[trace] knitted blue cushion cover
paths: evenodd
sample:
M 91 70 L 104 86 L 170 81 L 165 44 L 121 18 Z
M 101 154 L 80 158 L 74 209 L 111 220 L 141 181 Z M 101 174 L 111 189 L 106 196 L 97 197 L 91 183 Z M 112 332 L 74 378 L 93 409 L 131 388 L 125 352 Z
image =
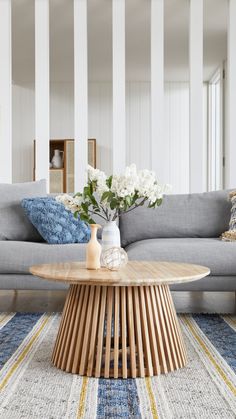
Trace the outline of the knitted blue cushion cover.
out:
M 53 197 L 40 197 L 38 198 L 27 198 L 22 200 L 21 204 L 25 211 L 29 219 L 38 231 L 45 241 L 51 244 L 83 243 L 89 242 L 90 237 L 90 227 L 79 219 L 75 219 L 72 213 L 64 207 L 63 203 L 57 202 Z

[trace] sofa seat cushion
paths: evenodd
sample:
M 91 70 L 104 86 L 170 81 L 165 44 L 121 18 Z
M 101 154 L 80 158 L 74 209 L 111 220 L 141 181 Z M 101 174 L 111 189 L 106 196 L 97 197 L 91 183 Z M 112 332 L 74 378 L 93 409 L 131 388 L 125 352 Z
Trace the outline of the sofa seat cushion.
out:
M 151 239 L 139 241 L 128 246 L 125 249 L 128 254 L 129 260 L 141 260 L 172 261 L 199 264 L 209 267 L 211 271 L 211 275 L 220 276 L 225 276 L 236 275 L 236 243 L 228 242 L 224 242 L 217 238 L 192 238 L 170 239 Z
M 53 245 L 42 242 L 41 243 L 10 241 L 0 241 L 0 274 L 11 274 L 15 273 L 22 274 L 29 274 L 29 269 L 31 265 L 40 264 L 73 261 L 81 261 L 85 260 L 85 254 L 86 244 L 82 243 L 58 245 Z

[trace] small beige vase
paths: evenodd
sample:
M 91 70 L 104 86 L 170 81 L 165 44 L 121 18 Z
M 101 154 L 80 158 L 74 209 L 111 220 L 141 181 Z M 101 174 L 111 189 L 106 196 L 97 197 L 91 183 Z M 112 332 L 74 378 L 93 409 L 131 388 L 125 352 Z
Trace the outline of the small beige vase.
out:
M 101 253 L 101 246 L 97 239 L 97 230 L 102 227 L 98 224 L 90 224 L 91 233 L 91 237 L 89 243 L 87 244 L 86 251 L 86 268 L 89 269 L 93 270 L 98 269 L 101 267 L 100 261 Z

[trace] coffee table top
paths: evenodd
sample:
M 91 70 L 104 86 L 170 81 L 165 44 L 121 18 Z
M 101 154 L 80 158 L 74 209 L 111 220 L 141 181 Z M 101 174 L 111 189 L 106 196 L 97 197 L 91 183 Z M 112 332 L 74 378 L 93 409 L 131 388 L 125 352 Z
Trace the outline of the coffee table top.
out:
M 70 284 L 98 285 L 113 286 L 130 286 L 153 285 L 158 285 L 180 283 L 197 280 L 206 276 L 210 273 L 209 268 L 203 266 L 190 264 L 170 262 L 138 261 L 130 261 L 126 266 L 118 271 L 111 271 L 105 268 L 97 270 L 87 270 L 84 262 L 77 262 L 37 265 L 33 266 L 29 269 L 32 274 L 48 280 L 64 282 Z

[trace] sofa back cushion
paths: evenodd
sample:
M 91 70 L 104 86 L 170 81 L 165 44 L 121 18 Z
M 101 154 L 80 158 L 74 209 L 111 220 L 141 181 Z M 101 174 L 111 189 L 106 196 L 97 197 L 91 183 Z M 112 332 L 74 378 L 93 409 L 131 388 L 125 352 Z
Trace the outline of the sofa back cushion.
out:
M 45 196 L 47 192 L 46 189 L 46 183 L 45 179 L 40 181 L 23 183 L 9 184 L 0 184 L 0 240 L 30 241 L 42 241 L 42 238 L 35 228 L 28 219 L 21 205 L 22 198 Z
M 181 195 L 166 195 L 161 206 L 155 209 L 148 209 L 147 206 L 140 207 L 120 217 L 120 226 L 122 247 L 124 247 L 133 242 L 146 239 L 161 238 L 206 237 L 218 237 L 227 227 L 229 222 L 231 205 L 228 199 L 228 190 Z

